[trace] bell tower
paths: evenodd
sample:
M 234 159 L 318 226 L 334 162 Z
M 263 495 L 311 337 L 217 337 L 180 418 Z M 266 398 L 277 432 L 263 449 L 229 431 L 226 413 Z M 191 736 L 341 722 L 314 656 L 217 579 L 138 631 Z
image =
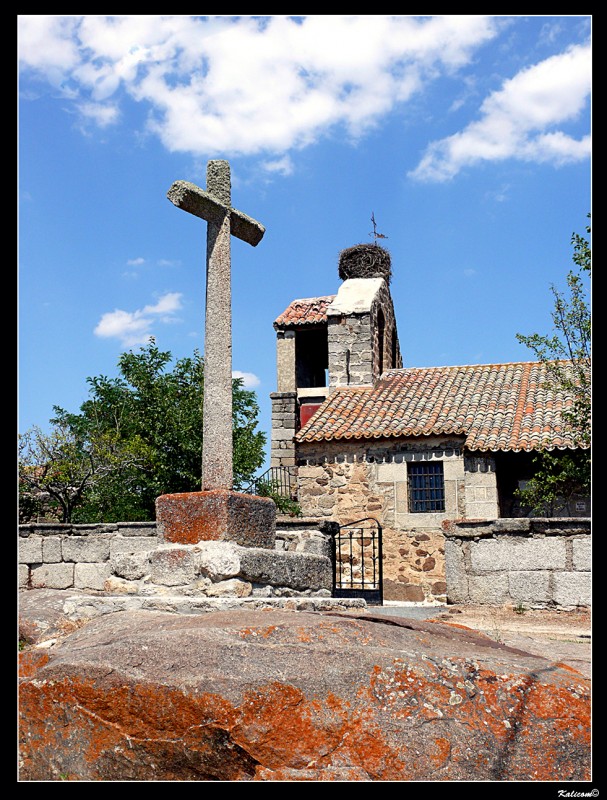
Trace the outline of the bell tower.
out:
M 337 388 L 373 385 L 386 370 L 403 367 L 390 289 L 391 261 L 388 251 L 376 244 L 358 244 L 340 252 L 338 274 L 343 281 L 336 295 L 331 295 L 294 300 L 274 322 L 277 338 L 277 391 L 271 394 L 272 418 L 271 466 L 296 466 L 294 436 L 316 412 L 331 391 Z

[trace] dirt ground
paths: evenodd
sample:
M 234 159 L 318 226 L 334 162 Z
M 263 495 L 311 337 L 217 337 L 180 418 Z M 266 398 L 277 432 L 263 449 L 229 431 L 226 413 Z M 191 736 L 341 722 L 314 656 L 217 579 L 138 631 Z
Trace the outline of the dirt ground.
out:
M 481 632 L 499 642 L 562 663 L 577 670 L 590 679 L 592 663 L 591 614 L 589 609 L 566 611 L 526 609 L 518 612 L 513 607 L 499 607 L 454 605 L 437 609 L 436 620 L 465 626 Z

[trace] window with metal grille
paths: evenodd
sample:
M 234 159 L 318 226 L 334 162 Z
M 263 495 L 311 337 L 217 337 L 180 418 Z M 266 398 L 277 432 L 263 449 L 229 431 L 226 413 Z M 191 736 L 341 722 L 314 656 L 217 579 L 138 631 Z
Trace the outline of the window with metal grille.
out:
M 413 513 L 428 512 L 439 512 L 445 510 L 444 476 L 442 462 L 416 462 L 408 464 L 409 511 Z

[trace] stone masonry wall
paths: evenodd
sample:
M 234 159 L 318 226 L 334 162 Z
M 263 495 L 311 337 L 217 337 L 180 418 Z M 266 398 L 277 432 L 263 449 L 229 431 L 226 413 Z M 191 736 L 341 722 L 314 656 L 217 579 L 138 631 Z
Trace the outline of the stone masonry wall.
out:
M 298 520 L 297 525 L 276 531 L 275 550 L 239 546 L 231 542 L 206 541 L 191 545 L 167 544 L 160 539 L 155 522 L 83 525 L 31 523 L 19 526 L 19 589 L 74 589 L 120 595 L 159 595 L 176 594 L 198 597 L 288 597 L 293 596 L 330 597 L 333 577 L 330 538 L 314 521 Z
M 466 456 L 464 460 L 464 477 L 465 503 L 460 516 L 470 519 L 494 519 L 499 517 L 499 505 L 496 476 L 495 462 L 493 458 L 484 456 Z
M 402 367 L 402 361 L 398 339 L 393 304 L 388 287 L 384 281 L 368 312 L 328 316 L 328 332 L 329 384 L 331 388 L 350 386 L 370 385 L 379 378 L 379 336 L 378 315 L 380 308 L 384 316 L 383 370 Z M 395 361 L 392 365 L 393 353 Z
M 389 369 L 403 368 L 402 359 L 398 337 L 394 308 L 393 303 L 388 285 L 384 282 L 371 309 L 373 336 L 373 371 L 374 381 L 380 379 L 381 373 Z M 384 316 L 383 366 L 380 372 L 379 368 L 380 358 L 379 354 L 380 350 L 378 316 L 380 308 Z
M 300 445 L 298 449 L 298 471 L 299 501 L 304 515 L 345 524 L 368 517 L 376 518 L 383 527 L 383 558 L 384 600 L 444 602 L 446 598 L 443 521 L 465 516 L 465 504 L 468 491 L 460 441 L 436 438 L 396 446 L 388 441 L 323 443 L 321 448 L 311 445 Z M 446 508 L 442 513 L 409 513 L 407 499 L 407 462 L 423 458 L 440 460 L 444 463 Z M 482 475 L 494 476 L 494 472 L 486 468 Z
M 111 573 L 111 560 L 121 554 L 147 551 L 158 543 L 156 523 L 127 523 L 84 525 L 73 525 L 61 523 L 32 523 L 19 525 L 19 568 L 18 583 L 20 588 L 37 588 L 102 590 Z
M 393 511 L 394 498 L 376 483 L 376 465 L 363 462 L 327 462 L 299 467 L 299 501 L 304 514 L 335 521 L 342 525 L 368 517 L 376 518 L 383 527 L 383 557 L 384 599 L 410 601 L 445 600 L 443 535 L 440 530 L 422 529 L 400 529 L 396 527 Z
M 270 394 L 272 406 L 271 451 L 271 459 L 270 463 L 272 467 L 283 466 L 295 466 L 295 445 L 293 439 L 296 433 L 298 413 L 297 395 L 295 391 L 289 392 L 278 392 Z
M 448 522 L 444 526 L 447 593 L 449 602 L 494 605 L 513 604 L 536 608 L 546 607 L 569 608 L 591 605 L 591 527 L 589 519 L 543 519 L 500 519 L 493 522 L 471 521 Z
M 296 381 L 296 336 L 294 330 L 287 330 L 283 331 L 279 330 L 277 333 L 276 345 L 277 387 L 277 392 L 281 393 L 286 392 L 295 392 L 297 388 Z
M 371 315 L 367 313 L 328 317 L 328 356 L 329 384 L 331 388 L 346 386 L 372 385 L 373 380 L 373 371 L 372 367 L 373 351 L 371 332 Z

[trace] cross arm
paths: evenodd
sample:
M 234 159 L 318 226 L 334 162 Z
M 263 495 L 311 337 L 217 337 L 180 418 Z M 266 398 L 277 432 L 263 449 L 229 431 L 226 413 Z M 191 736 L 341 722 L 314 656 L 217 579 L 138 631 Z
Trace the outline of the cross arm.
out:
M 208 222 L 220 223 L 226 213 L 230 213 L 230 226 L 231 234 L 255 247 L 260 242 L 265 232 L 265 228 L 260 223 L 243 213 L 222 203 L 212 195 L 190 182 L 179 180 L 173 183 L 167 194 L 168 199 L 176 206 Z

